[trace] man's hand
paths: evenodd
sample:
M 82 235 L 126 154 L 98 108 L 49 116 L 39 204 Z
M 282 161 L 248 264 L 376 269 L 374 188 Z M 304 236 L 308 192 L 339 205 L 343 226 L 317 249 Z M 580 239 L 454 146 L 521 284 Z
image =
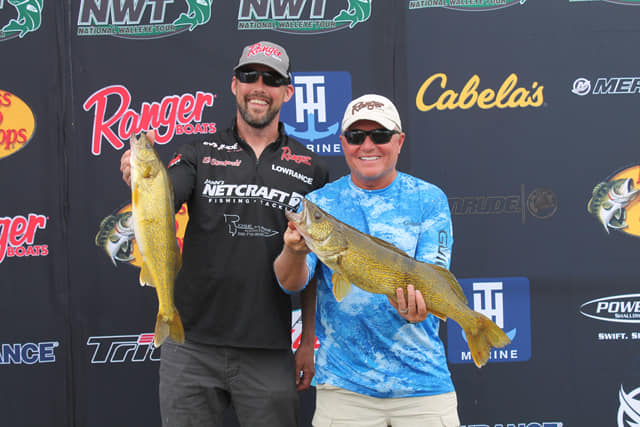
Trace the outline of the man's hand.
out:
M 298 255 L 304 255 L 309 254 L 310 250 L 301 234 L 297 231 L 294 224 L 290 220 L 283 236 L 284 244 L 287 249 L 294 253 Z
M 310 342 L 308 341 L 301 341 L 299 347 L 295 353 L 296 371 L 296 381 L 297 391 L 302 391 L 308 389 L 315 374 L 314 357 L 314 342 Z
M 129 186 L 131 186 L 131 167 L 130 162 L 131 154 L 131 150 L 127 149 L 121 157 L 120 164 L 120 170 L 122 174 L 122 178 L 125 183 Z M 153 144 L 155 142 L 155 134 L 153 130 L 146 132 L 147 139 Z
M 390 297 L 388 297 L 390 303 L 397 311 L 400 316 L 410 323 L 416 323 L 424 321 L 426 319 L 428 312 L 424 298 L 420 291 L 415 289 L 413 285 L 407 285 L 407 295 L 406 299 L 402 288 L 396 289 L 396 297 L 397 301 L 395 301 Z

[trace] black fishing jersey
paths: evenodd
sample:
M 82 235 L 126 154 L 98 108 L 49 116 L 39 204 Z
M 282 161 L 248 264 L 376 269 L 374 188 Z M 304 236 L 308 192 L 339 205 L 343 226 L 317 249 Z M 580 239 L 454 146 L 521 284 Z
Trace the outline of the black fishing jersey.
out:
M 176 211 L 186 201 L 189 218 L 183 242 L 182 266 L 175 283 L 175 303 L 184 325 L 186 337 L 196 342 L 219 345 L 273 349 L 283 349 L 291 347 L 291 299 L 279 287 L 273 269 L 273 261 L 283 248 L 283 234 L 287 226 L 285 210 L 295 210 L 305 194 L 324 185 L 328 180 L 328 170 L 321 158 L 282 132 L 280 123 L 280 137 L 265 148 L 258 160 L 253 149 L 237 135 L 234 127 L 211 136 L 208 140 L 191 142 L 182 146 L 169 164 L 169 174 L 173 186 Z

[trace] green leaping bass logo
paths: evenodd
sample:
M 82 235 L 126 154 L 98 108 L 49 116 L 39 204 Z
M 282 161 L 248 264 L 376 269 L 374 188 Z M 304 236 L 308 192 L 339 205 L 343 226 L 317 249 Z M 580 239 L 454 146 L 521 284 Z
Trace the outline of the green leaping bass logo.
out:
M 41 26 L 41 17 L 43 6 L 43 0 L 7 0 L 8 4 L 15 8 L 17 12 L 17 17 L 9 20 L 9 22 L 0 29 L 0 41 L 4 41 L 18 37 L 22 38 L 28 33 L 36 31 Z M 0 9 L 3 9 L 3 0 L 0 0 Z
M 351 29 L 358 24 L 366 21 L 370 18 L 372 10 L 372 0 L 348 0 L 346 6 L 330 8 L 327 4 L 327 0 L 315 0 L 311 3 L 304 0 L 292 0 L 285 2 L 278 0 L 241 0 L 238 15 L 238 30 L 270 30 L 292 34 L 311 34 L 324 33 L 344 29 Z

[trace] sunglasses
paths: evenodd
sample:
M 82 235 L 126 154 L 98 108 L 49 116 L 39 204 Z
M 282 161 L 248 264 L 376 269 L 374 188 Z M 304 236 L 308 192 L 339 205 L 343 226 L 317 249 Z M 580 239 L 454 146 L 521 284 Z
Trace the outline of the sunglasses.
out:
M 254 83 L 257 81 L 259 76 L 262 76 L 262 80 L 265 85 L 273 87 L 277 87 L 289 84 L 289 78 L 270 71 L 260 71 L 248 69 L 249 70 L 236 70 L 235 75 L 238 80 L 243 83 Z
M 391 139 L 393 135 L 399 133 L 398 131 L 379 128 L 367 131 L 362 130 L 358 129 L 348 130 L 343 133 L 348 143 L 354 145 L 362 145 L 368 135 L 375 144 L 384 144 L 388 143 Z

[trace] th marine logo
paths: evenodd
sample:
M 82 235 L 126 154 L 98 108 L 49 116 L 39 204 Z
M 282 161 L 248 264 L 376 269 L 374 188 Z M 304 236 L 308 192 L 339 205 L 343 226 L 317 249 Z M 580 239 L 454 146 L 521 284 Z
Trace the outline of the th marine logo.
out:
M 238 15 L 238 30 L 271 30 L 291 34 L 315 34 L 353 28 L 357 25 L 366 21 L 370 18 L 372 10 L 372 0 L 342 0 L 342 6 L 334 4 L 341 2 L 330 2 L 326 0 L 290 0 L 286 1 L 278 0 L 240 0 Z
M 81 0 L 77 22 L 77 36 L 112 36 L 121 38 L 142 40 L 147 39 L 153 39 L 175 35 L 186 31 L 190 32 L 207 23 L 211 18 L 212 0 Z
M 5 41 L 17 38 L 22 38 L 28 34 L 39 29 L 41 25 L 42 19 L 43 0 L 5 0 L 0 0 L 0 17 L 11 17 L 5 25 L 0 27 L 0 41 Z M 9 9 L 11 6 L 13 10 Z

